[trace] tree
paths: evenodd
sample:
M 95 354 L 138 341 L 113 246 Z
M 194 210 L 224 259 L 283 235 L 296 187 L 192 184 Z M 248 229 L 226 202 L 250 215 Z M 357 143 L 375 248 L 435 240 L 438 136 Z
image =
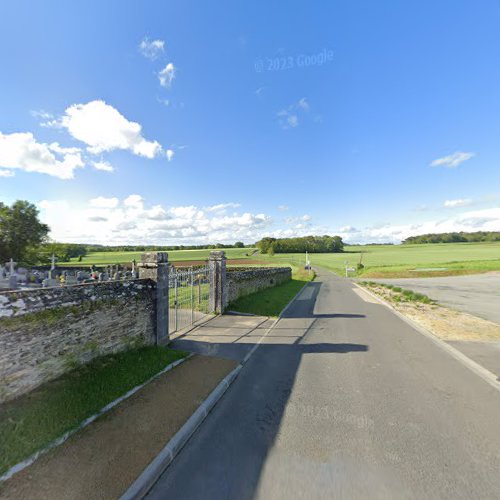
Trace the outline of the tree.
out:
M 6 262 L 11 258 L 19 262 L 31 263 L 35 256 L 37 249 L 45 239 L 49 231 L 49 227 L 45 224 L 41 223 L 38 217 L 39 212 L 35 205 L 23 200 L 18 200 L 9 207 L 0 201 L 0 262 Z
M 236 248 L 244 248 L 244 243 L 240 241 L 239 241 L 235 243 L 234 246 Z

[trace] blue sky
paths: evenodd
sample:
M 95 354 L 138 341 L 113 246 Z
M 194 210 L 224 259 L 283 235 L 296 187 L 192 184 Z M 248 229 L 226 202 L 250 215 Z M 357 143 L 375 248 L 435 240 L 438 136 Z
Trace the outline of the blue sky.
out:
M 249 243 L 267 235 L 341 234 L 347 242 L 398 241 L 408 235 L 434 231 L 500 229 L 500 2 L 494 1 L 470 2 L 466 1 L 374 2 L 369 0 L 324 2 L 111 2 L 3 2 L 0 23 L 0 60 L 2 71 L 0 99 L 0 200 L 8 202 L 21 198 L 37 203 L 56 240 L 113 243 L 183 244 L 242 240 Z

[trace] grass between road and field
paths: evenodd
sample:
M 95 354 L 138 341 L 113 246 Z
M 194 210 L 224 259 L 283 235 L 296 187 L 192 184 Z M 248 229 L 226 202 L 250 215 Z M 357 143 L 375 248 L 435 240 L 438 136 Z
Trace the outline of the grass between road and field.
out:
M 155 346 L 147 346 L 137 349 L 100 357 L 71 371 L 55 380 L 48 382 L 26 395 L 0 405 L 0 475 L 4 473 L 11 467 L 40 449 L 42 449 L 66 432 L 75 428 L 84 420 L 134 387 L 146 381 L 174 361 L 186 357 L 188 353 Z
M 404 302 L 419 302 L 425 304 L 435 304 L 435 301 L 434 301 L 424 294 L 419 293 L 411 290 L 404 289 L 400 287 L 388 284 L 378 283 L 370 281 L 362 281 L 360 284 L 368 288 L 377 290 L 379 288 L 384 288 L 393 292 L 390 295 L 390 300 L 397 303 Z
M 313 271 L 309 272 L 303 269 L 293 268 L 292 279 L 285 283 L 240 298 L 229 305 L 228 309 L 244 313 L 248 313 L 265 316 L 277 317 L 290 301 L 303 287 L 308 282 L 313 280 L 315 276 Z
M 334 253 L 322 254 L 310 253 L 309 258 L 312 265 L 322 267 L 343 276 L 345 272 L 345 262 L 349 262 L 349 267 L 356 268 L 360 262 L 364 267 L 357 271 L 349 273 L 349 277 L 374 278 L 390 278 L 448 276 L 480 273 L 494 271 L 500 271 L 500 242 L 482 242 L 477 243 L 416 244 L 410 245 L 366 245 L 352 246 L 346 245 L 343 253 Z M 305 263 L 305 254 L 277 254 L 273 256 L 262 255 L 258 254 L 256 258 L 267 261 L 273 265 L 289 262 Z

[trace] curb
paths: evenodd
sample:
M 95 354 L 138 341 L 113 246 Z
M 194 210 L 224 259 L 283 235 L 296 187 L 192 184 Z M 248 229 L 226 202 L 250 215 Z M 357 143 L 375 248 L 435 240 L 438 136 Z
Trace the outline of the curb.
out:
M 133 500 L 143 498 L 157 481 L 201 424 L 226 391 L 242 369 L 242 365 L 240 364 L 222 380 L 180 429 L 121 497 L 120 500 Z
M 73 435 L 93 422 L 98 418 L 108 412 L 120 403 L 127 399 L 146 385 L 185 361 L 194 356 L 190 353 L 188 356 L 173 362 L 141 384 L 131 389 L 123 395 L 106 405 L 93 415 L 89 417 L 79 424 L 76 428 L 72 429 L 50 443 L 45 447 L 37 451 L 24 460 L 16 464 L 7 470 L 0 478 L 0 484 L 9 479 L 14 475 L 33 464 L 37 459 L 51 450 L 62 444 Z
M 240 364 L 222 380 L 160 452 L 132 484 L 120 498 L 120 500 L 139 500 L 145 497 L 149 491 L 172 462 L 176 456 L 186 444 L 237 377 L 244 366 L 260 345 L 262 341 L 276 325 L 286 311 L 307 286 L 307 282 L 285 307 L 253 348 L 247 354 Z
M 500 385 L 495 374 L 494 374 L 467 356 L 457 349 L 435 335 L 424 327 L 404 315 L 398 311 L 389 303 L 366 288 L 352 281 L 354 285 L 370 295 L 383 305 L 390 309 L 393 313 L 420 333 L 428 338 L 438 346 L 481 378 L 495 389 L 500 390 Z

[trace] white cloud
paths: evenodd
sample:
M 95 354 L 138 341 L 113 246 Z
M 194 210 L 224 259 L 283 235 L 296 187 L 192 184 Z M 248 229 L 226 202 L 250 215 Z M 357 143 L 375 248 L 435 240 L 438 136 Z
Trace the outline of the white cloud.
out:
M 86 144 L 88 152 L 95 154 L 118 149 L 123 150 L 128 150 L 137 155 L 149 158 L 153 158 L 161 153 L 162 149 L 160 144 L 156 141 L 148 141 L 142 135 L 142 128 L 140 124 L 126 119 L 117 109 L 101 100 L 96 100 L 83 104 L 75 104 L 67 108 L 64 115 L 60 121 L 61 126 L 67 129 L 72 137 Z
M 100 196 L 89 200 L 89 206 L 97 208 L 114 208 L 118 206 L 119 200 L 118 198 L 114 197 L 108 198 Z
M 84 167 L 79 148 L 63 148 L 57 143 L 48 144 L 37 142 L 32 133 L 27 132 L 23 133 L 2 134 L 0 131 L 0 167 L 8 169 L 20 169 L 29 172 L 35 172 L 42 173 L 64 179 L 69 179 L 73 178 L 75 169 Z
M 354 235 L 347 233 L 339 233 L 346 241 L 357 242 L 361 243 L 366 242 L 387 242 L 398 243 L 408 237 L 413 236 L 430 233 L 487 231 L 500 231 L 500 207 L 464 212 L 455 216 L 437 220 L 431 220 L 419 223 L 398 225 L 390 224 L 386 224 L 364 228 Z
M 166 152 L 167 161 L 169 161 L 170 162 L 173 158 L 175 154 L 173 150 L 171 149 L 167 149 Z
M 129 207 L 135 209 L 142 209 L 143 207 L 143 197 L 137 194 L 132 194 L 127 197 L 123 202 L 126 207 Z
M 161 86 L 168 88 L 170 87 L 175 77 L 176 72 L 176 68 L 175 68 L 173 63 L 169 62 L 158 74 L 158 76 L 160 83 Z
M 289 206 L 287 205 L 280 205 L 277 207 L 279 211 L 287 211 L 289 210 Z
M 11 170 L 6 170 L 0 169 L 0 177 L 13 177 L 15 174 L 15 172 Z
M 41 210 L 41 219 L 51 227 L 51 237 L 60 241 L 81 241 L 112 244 L 129 243 L 185 244 L 196 243 L 245 241 L 252 242 L 261 238 L 272 224 L 272 218 L 266 214 L 236 213 L 229 215 L 219 211 L 211 211 L 192 205 L 165 207 L 161 205 L 149 206 L 140 194 L 132 194 L 122 200 L 100 196 L 91 200 L 83 206 L 78 206 L 67 200 L 45 200 L 37 203 Z
M 114 168 L 109 162 L 100 160 L 102 161 L 92 161 L 91 164 L 96 170 L 104 171 L 109 172 L 113 172 Z
M 455 200 L 446 200 L 443 205 L 446 208 L 454 208 L 468 206 L 472 204 L 472 200 L 470 199 L 457 199 Z
M 165 42 L 162 40 L 156 39 L 158 40 L 150 40 L 146 37 L 139 43 L 139 50 L 143 56 L 151 60 L 155 60 L 164 52 Z
M 221 212 L 225 211 L 229 208 L 239 208 L 241 205 L 239 203 L 235 203 L 229 202 L 231 203 L 224 203 L 218 204 L 211 206 L 205 208 L 206 211 L 211 212 Z
M 458 166 L 462 163 L 470 159 L 475 156 L 475 153 L 469 152 L 461 152 L 457 151 L 457 152 L 441 158 L 439 158 L 431 162 L 431 166 L 441 166 L 450 168 L 454 168 Z
M 79 154 L 81 153 L 81 149 L 76 147 L 61 147 L 58 142 L 54 142 L 50 144 L 49 143 L 48 147 L 52 152 L 57 153 L 62 155 L 69 154 Z

